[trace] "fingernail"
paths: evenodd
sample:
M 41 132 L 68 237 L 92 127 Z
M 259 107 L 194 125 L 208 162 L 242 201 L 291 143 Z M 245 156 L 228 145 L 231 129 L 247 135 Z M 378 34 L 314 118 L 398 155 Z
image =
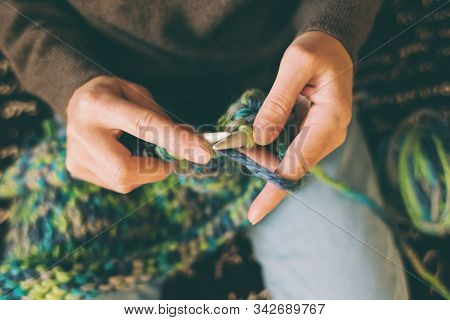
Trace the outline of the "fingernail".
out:
M 261 215 L 257 217 L 251 221 L 252 225 L 255 225 L 261 221 L 264 217 L 265 216 Z
M 262 219 L 261 214 L 260 212 L 253 210 L 252 211 L 252 207 L 250 207 L 248 215 L 248 219 L 252 225 L 254 225 L 256 224 Z

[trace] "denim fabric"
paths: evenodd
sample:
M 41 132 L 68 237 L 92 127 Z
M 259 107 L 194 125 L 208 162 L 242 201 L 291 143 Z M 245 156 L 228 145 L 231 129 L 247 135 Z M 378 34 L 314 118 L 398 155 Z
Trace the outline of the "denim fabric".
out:
M 290 196 L 273 212 L 260 223 L 249 231 L 257 259 L 262 265 L 265 284 L 274 299 L 408 299 L 408 288 L 402 262 L 391 232 L 381 220 L 366 207 L 345 198 L 336 191 L 309 175 L 305 179 L 304 187 Z M 320 163 L 328 173 L 355 189 L 362 191 L 379 201 L 380 197 L 375 175 L 361 130 L 354 120 L 350 127 L 347 142 Z

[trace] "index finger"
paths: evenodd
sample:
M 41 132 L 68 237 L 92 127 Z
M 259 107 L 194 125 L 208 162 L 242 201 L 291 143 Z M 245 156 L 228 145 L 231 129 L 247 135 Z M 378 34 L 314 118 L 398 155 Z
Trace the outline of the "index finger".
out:
M 209 147 L 203 139 L 184 126 L 176 124 L 169 118 L 161 113 L 139 105 L 126 100 L 117 98 L 111 102 L 113 106 L 110 114 L 105 116 L 104 122 L 143 140 L 153 143 L 166 149 L 171 153 L 180 158 L 194 162 L 203 164 L 208 162 L 211 156 Z
M 303 128 L 299 134 L 295 138 L 288 148 L 285 155 L 276 171 L 283 177 L 290 180 L 298 180 L 302 177 L 324 157 L 336 147 L 336 141 L 340 141 L 343 134 L 336 123 L 336 118 L 330 109 L 316 105 L 310 109 L 305 121 Z

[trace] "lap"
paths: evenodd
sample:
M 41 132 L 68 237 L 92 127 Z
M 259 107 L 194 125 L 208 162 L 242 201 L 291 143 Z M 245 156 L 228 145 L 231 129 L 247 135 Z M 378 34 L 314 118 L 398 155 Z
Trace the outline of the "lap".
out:
M 254 247 L 256 259 L 262 264 L 264 279 L 267 287 L 275 299 L 408 299 L 406 279 L 399 253 L 389 229 L 370 209 L 344 197 L 332 188 L 320 182 L 311 175 L 305 178 L 305 187 L 287 198 L 278 208 L 259 224 L 251 229 L 249 233 Z M 356 189 L 367 193 L 373 198 L 379 200 L 375 174 L 371 167 L 367 150 L 357 124 L 352 124 L 346 143 L 321 163 L 328 173 Z

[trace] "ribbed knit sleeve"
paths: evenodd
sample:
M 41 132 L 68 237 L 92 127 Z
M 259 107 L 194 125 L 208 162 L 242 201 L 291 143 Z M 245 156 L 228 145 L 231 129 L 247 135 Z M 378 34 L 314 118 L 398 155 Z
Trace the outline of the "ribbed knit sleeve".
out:
M 84 83 L 97 75 L 105 73 L 101 68 L 88 60 L 95 60 L 94 54 L 95 42 L 90 37 L 86 25 L 73 9 L 63 1 L 39 0 L 9 0 L 0 2 L 0 49 L 9 60 L 24 90 L 39 97 L 46 102 L 64 118 L 66 105 L 74 91 Z
M 348 51 L 353 60 L 356 61 L 358 50 L 366 39 L 374 21 L 375 16 L 381 3 L 381 0 L 302 0 L 295 20 L 295 26 L 300 34 L 309 31 L 320 31 L 332 35 L 340 41 Z

